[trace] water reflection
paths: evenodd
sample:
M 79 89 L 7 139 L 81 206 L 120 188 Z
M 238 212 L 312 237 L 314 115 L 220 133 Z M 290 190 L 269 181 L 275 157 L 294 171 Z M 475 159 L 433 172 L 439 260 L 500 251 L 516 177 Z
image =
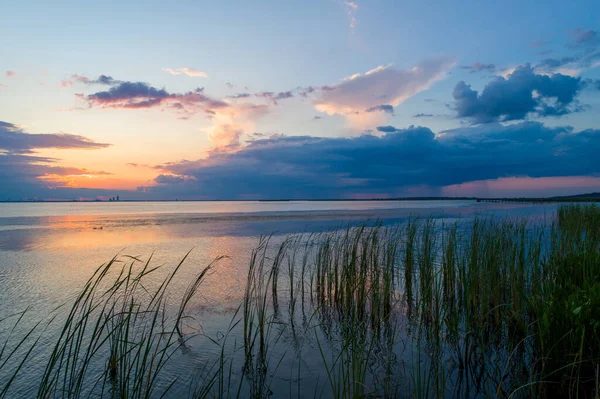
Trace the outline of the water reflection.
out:
M 115 214 L 110 207 L 105 207 L 105 214 L 81 213 L 50 216 L 30 216 L 34 211 L 24 209 L 19 216 L 15 209 L 0 215 L 0 251 L 28 251 L 63 248 L 68 249 L 110 248 L 153 243 L 160 245 L 172 241 L 201 237 L 255 237 L 267 234 L 289 234 L 303 231 L 312 232 L 333 229 L 348 223 L 359 223 L 364 220 L 381 220 L 384 224 L 402 221 L 412 215 L 432 216 L 445 218 L 460 217 L 469 217 L 479 212 L 514 215 L 540 215 L 554 211 L 555 205 L 535 206 L 524 204 L 491 204 L 453 203 L 447 200 L 442 208 L 438 202 L 426 202 L 430 207 L 407 208 L 371 209 L 373 205 L 368 202 L 362 204 L 365 209 L 338 209 L 323 211 L 279 211 L 281 204 L 272 204 L 270 209 L 261 204 L 261 211 L 252 213 L 225 213 L 221 212 L 205 213 L 174 213 L 177 207 L 163 213 L 148 213 L 154 207 L 142 207 L 141 211 L 127 214 Z M 91 204 L 87 212 L 98 212 L 97 204 Z M 65 204 L 55 204 L 59 209 L 54 213 L 60 213 Z M 358 208 L 361 203 L 347 203 Z M 35 208 L 46 204 L 32 204 Z M 31 204 L 20 204 L 26 209 Z M 225 203 L 219 203 L 220 208 L 211 209 L 221 209 Z M 236 203 L 238 210 L 243 207 Z M 333 206 L 333 201 L 325 206 Z M 51 213 L 44 208 L 45 213 Z

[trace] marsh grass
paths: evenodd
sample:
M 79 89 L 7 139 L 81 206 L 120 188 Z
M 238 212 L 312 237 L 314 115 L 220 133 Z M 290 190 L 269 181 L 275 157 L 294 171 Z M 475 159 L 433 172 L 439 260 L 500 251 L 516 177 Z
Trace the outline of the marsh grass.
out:
M 555 218 L 542 220 L 500 219 L 482 216 L 447 224 L 443 220 L 412 218 L 400 225 L 384 226 L 378 221 L 316 234 L 297 234 L 273 242 L 273 237 L 263 237 L 251 255 L 243 299 L 226 332 L 220 339 L 206 337 L 219 347 L 218 356 L 207 362 L 193 397 L 232 397 L 307 396 L 345 398 L 382 397 L 497 397 L 506 398 L 535 397 L 597 398 L 600 390 L 600 208 L 594 205 L 561 205 Z M 82 397 L 92 392 L 111 397 L 160 397 L 169 394 L 178 380 L 165 381 L 160 374 L 176 351 L 188 341 L 181 326 L 186 317 L 186 309 L 214 264 L 203 269 L 185 292 L 176 311 L 168 311 L 168 289 L 183 261 L 151 292 L 144 285 L 156 269 L 132 257 L 128 264 L 118 265 L 115 259 L 98 269 L 75 300 L 49 358 L 40 383 L 38 397 Z M 5 397 L 26 364 L 41 332 L 38 324 L 18 339 L 11 333 L 0 350 L 0 371 L 5 377 L 0 397 Z M 307 356 L 320 363 L 320 370 L 307 370 L 303 364 Z M 102 363 L 103 373 L 91 375 L 92 364 Z M 306 377 L 318 373 L 319 381 L 305 385 Z M 17 327 L 25 315 L 18 314 L 12 319 Z M 283 363 L 292 368 L 279 369 Z
M 94 395 L 124 398 L 155 397 L 159 389 L 165 395 L 177 381 L 161 381 L 161 372 L 175 351 L 185 343 L 186 338 L 181 331 L 180 324 L 186 318 L 185 311 L 192 298 L 214 263 L 204 268 L 190 284 L 173 316 L 166 310 L 168 306 L 167 295 L 171 283 L 187 256 L 169 273 L 154 291 L 150 291 L 143 285 L 158 268 L 150 265 L 151 258 L 146 262 L 130 257 L 125 261 L 120 261 L 116 258 L 98 268 L 84 286 L 80 293 L 73 301 L 49 355 L 39 382 L 37 398 L 63 397 L 72 398 Z M 17 376 L 39 339 L 39 334 L 4 387 L 3 396 L 7 392 L 13 379 Z M 7 359 L 36 332 L 37 324 L 14 348 L 8 355 Z

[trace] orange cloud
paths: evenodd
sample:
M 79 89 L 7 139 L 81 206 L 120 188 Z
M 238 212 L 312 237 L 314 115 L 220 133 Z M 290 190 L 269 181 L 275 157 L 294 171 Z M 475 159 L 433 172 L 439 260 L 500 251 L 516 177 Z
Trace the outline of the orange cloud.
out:
M 255 128 L 255 122 L 269 112 L 269 106 L 264 104 L 242 103 L 231 103 L 229 107 L 224 107 L 215 111 L 214 115 L 210 116 L 214 126 L 210 131 L 209 135 L 215 149 L 219 151 L 230 151 L 239 148 L 241 137 Z

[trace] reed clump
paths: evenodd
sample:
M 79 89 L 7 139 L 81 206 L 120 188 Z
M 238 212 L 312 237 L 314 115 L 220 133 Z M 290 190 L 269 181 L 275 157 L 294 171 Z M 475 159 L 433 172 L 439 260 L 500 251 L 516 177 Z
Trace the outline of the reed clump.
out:
M 147 262 L 132 257 L 115 258 L 97 269 L 70 306 L 49 353 L 35 394 L 28 397 L 49 398 L 74 398 L 93 396 L 127 398 L 147 398 L 168 393 L 177 380 L 165 381 L 161 373 L 175 351 L 185 344 L 186 336 L 181 332 L 180 325 L 186 317 L 186 309 L 214 262 L 203 269 L 190 284 L 175 311 L 169 312 L 168 292 L 172 281 L 188 255 L 152 290 L 144 286 L 160 268 L 151 266 L 151 256 Z M 27 364 L 26 359 L 40 341 L 39 335 L 16 368 L 8 372 L 11 377 L 5 385 L 0 397 L 10 397 L 10 385 Z M 16 347 L 23 344 L 28 337 L 36 333 L 37 324 Z

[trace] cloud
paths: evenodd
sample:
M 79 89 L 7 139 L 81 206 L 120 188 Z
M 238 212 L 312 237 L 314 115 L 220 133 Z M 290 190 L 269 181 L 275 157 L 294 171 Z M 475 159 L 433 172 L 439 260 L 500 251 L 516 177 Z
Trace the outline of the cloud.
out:
M 8 77 L 12 77 L 16 76 L 16 72 L 8 70 L 8 71 L 5 72 L 5 75 Z
M 347 13 L 350 18 L 350 26 L 349 24 L 350 29 L 354 29 L 355 28 L 357 23 L 356 14 L 358 10 L 358 5 L 356 2 L 348 1 L 344 1 L 345 8 Z
M 587 130 L 576 132 L 570 127 L 549 127 L 537 122 L 522 122 L 510 125 L 493 124 L 443 131 L 437 134 L 425 127 L 396 128 L 392 126 L 380 126 L 376 130 L 386 133 L 380 137 L 369 135 L 347 138 L 332 138 L 301 136 L 277 136 L 255 140 L 233 153 L 214 153 L 203 159 L 163 165 L 166 174 L 177 176 L 175 184 L 166 183 L 161 177 L 161 184 L 143 189 L 157 195 L 166 195 L 179 197 L 232 198 L 335 198 L 384 193 L 390 196 L 405 195 L 416 187 L 429 187 L 440 192 L 445 187 L 469 182 L 517 177 L 531 177 L 599 176 L 600 168 L 597 158 L 600 148 L 600 130 Z
M 249 98 L 252 97 L 261 98 L 266 100 L 274 105 L 278 105 L 280 100 L 289 99 L 295 97 L 295 94 L 293 90 L 282 92 L 274 93 L 276 92 L 265 91 L 252 94 L 247 92 L 241 93 L 236 94 L 227 96 L 226 98 L 231 99 Z M 306 95 L 302 88 L 298 88 L 297 90 L 299 94 L 303 95 L 304 98 Z
M 73 187 L 75 180 L 90 179 L 100 176 L 111 175 L 107 172 L 56 165 L 60 160 L 32 155 L 12 154 L 0 154 L 0 200 L 22 200 L 29 199 L 42 200 L 51 198 L 58 199 L 70 199 L 82 197 L 94 198 L 98 195 L 106 194 L 107 191 L 99 189 L 86 189 Z M 120 191 L 110 190 L 112 196 Z
M 586 83 L 582 79 L 558 74 L 550 76 L 536 74 L 529 65 L 518 66 L 507 78 L 498 76 L 488 83 L 480 94 L 463 81 L 459 82 L 455 87 L 453 93 L 454 102 L 453 107 L 458 117 L 469 119 L 475 123 L 487 123 L 497 121 L 521 120 L 531 116 L 543 117 L 548 116 L 559 116 L 583 110 L 575 98 Z
M 365 112 L 376 112 L 378 111 L 386 113 L 393 115 L 394 113 L 394 108 L 392 105 L 384 104 L 383 105 L 379 105 L 366 109 Z
M 240 146 L 240 139 L 244 133 L 243 129 L 234 124 L 220 123 L 213 128 L 210 137 L 214 147 L 220 151 L 224 151 L 235 150 Z
M 36 134 L 30 134 L 25 132 L 21 127 L 7 122 L 0 121 L 0 149 L 6 152 L 15 154 L 32 152 L 32 150 L 44 148 L 71 149 L 99 149 L 109 147 L 111 144 L 99 143 L 82 136 L 64 133 Z
M 433 114 L 425 113 L 418 113 L 412 116 L 415 118 L 423 118 L 434 117 L 434 115 Z
M 87 95 L 78 95 L 82 99 L 88 102 L 89 107 L 96 107 L 112 109 L 138 109 L 159 108 L 169 110 L 179 115 L 179 119 L 187 119 L 198 112 L 202 112 L 212 121 L 213 125 L 207 132 L 213 144 L 215 151 L 233 151 L 240 145 L 242 136 L 255 128 L 255 121 L 269 112 L 269 106 L 265 104 L 257 104 L 215 99 L 205 94 L 203 87 L 183 93 L 172 93 L 163 88 L 159 89 L 142 82 L 134 82 L 124 81 L 112 86 L 107 90 Z M 291 92 L 284 92 L 270 95 L 265 94 L 265 97 L 275 104 L 277 100 L 290 97 Z M 244 94 L 228 97 L 235 100 L 250 97 Z
M 280 100 L 292 98 L 294 97 L 294 95 L 292 91 L 287 91 L 285 92 L 281 92 L 277 93 L 271 92 L 264 92 L 256 93 L 255 96 L 261 98 L 263 98 L 269 101 L 275 105 L 277 105 Z
M 91 85 L 93 84 L 114 86 L 122 83 L 122 81 L 116 80 L 110 76 L 106 75 L 101 75 L 96 79 L 91 79 L 85 76 L 77 74 L 73 74 L 71 77 L 72 81 L 62 81 L 67 82 L 72 85 L 73 81 L 80 83 Z
M 80 83 L 88 85 L 104 85 L 113 86 L 122 83 L 122 81 L 116 80 L 110 76 L 106 75 L 101 75 L 95 79 L 91 79 L 85 76 L 77 74 L 71 75 L 70 80 L 62 80 L 60 84 L 62 88 L 72 87 L 74 83 Z
M 494 64 L 483 64 L 478 62 L 474 62 L 472 65 L 464 66 L 460 66 L 460 69 L 468 70 L 472 73 L 480 72 L 484 71 L 489 72 L 494 72 L 496 67 Z
M 109 175 L 110 173 L 103 171 L 96 171 L 80 168 L 58 165 L 58 159 L 39 156 L 34 154 L 35 150 L 46 148 L 69 149 L 83 149 L 88 150 L 106 148 L 109 144 L 95 142 L 82 136 L 62 133 L 38 134 L 26 133 L 20 126 L 7 122 L 0 122 L 0 199 L 17 199 L 26 197 L 47 198 L 51 195 L 51 191 L 59 187 L 64 187 L 69 185 L 74 176 L 94 176 Z
M 184 182 L 187 180 L 185 177 L 173 175 L 167 175 L 161 174 L 155 178 L 155 182 L 159 184 L 175 184 Z
M 600 33 L 596 31 L 592 30 L 583 30 L 582 28 L 578 28 L 573 31 L 571 35 L 573 40 L 567 46 L 574 47 L 595 46 L 600 45 Z
M 199 88 L 185 93 L 171 93 L 164 89 L 158 89 L 142 82 L 127 82 L 122 82 L 106 91 L 101 91 L 82 97 L 87 101 L 90 106 L 95 106 L 105 108 L 137 109 L 158 107 L 162 106 L 176 111 L 185 116 L 189 116 L 199 111 L 203 111 L 210 115 L 214 114 L 215 110 L 229 107 L 229 104 L 220 100 L 213 99 L 204 94 L 203 88 Z
M 238 93 L 238 94 L 227 96 L 227 98 L 234 99 L 247 98 L 251 97 L 251 94 L 249 93 Z
M 398 69 L 391 66 L 380 66 L 364 74 L 342 82 L 334 86 L 324 86 L 320 88 L 318 95 L 314 98 L 313 103 L 317 110 L 333 115 L 338 114 L 346 116 L 350 121 L 351 125 L 360 128 L 371 126 L 381 121 L 379 117 L 375 120 L 364 111 L 385 103 L 395 108 L 414 95 L 428 89 L 432 84 L 444 78 L 449 70 L 454 66 L 455 62 L 452 57 L 439 57 L 422 62 L 410 69 Z
M 376 129 L 377 131 L 387 133 L 393 133 L 398 131 L 398 129 L 396 127 L 389 125 L 385 126 L 378 126 Z
M 577 54 L 555 58 L 548 58 L 543 60 L 534 67 L 537 73 L 546 74 L 559 73 L 571 76 L 578 76 L 587 70 L 600 66 L 600 48 L 591 48 Z
M 578 59 L 577 57 L 569 56 L 558 58 L 548 58 L 543 60 L 535 66 L 535 68 L 544 71 L 552 71 L 563 66 L 576 62 Z
M 533 67 L 537 73 L 544 74 L 560 73 L 565 75 L 578 76 L 586 71 L 600 66 L 600 34 L 598 31 L 586 30 L 579 28 L 570 33 L 572 39 L 567 45 L 567 47 L 578 52 L 566 56 L 550 58 L 546 58 Z M 553 52 L 549 50 L 547 51 L 538 52 L 538 55 L 547 55 Z
M 300 87 L 297 89 L 300 96 L 307 98 L 314 93 L 322 89 L 314 86 L 309 86 L 307 87 L 303 87 L 305 88 Z M 324 88 L 328 88 L 328 86 L 324 86 Z
M 179 68 L 175 69 L 169 68 L 163 68 L 163 71 L 167 72 L 173 75 L 179 75 L 184 74 L 191 77 L 197 77 L 208 78 L 208 77 L 207 73 L 199 71 L 196 70 L 192 68 L 188 68 L 184 67 L 185 68 Z
M 269 107 L 264 104 L 241 103 L 231 104 L 228 108 L 219 109 L 212 117 L 213 126 L 209 132 L 209 136 L 214 148 L 213 150 L 218 152 L 235 151 L 240 147 L 242 136 L 255 128 L 255 122 L 264 116 L 269 112 Z

